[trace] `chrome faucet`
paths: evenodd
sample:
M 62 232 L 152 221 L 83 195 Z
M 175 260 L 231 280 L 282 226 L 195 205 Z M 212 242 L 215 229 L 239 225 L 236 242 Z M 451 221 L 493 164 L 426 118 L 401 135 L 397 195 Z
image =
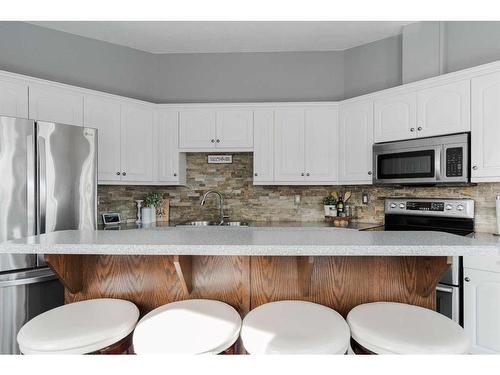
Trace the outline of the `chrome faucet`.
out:
M 219 225 L 222 225 L 224 222 L 223 202 L 223 198 L 221 193 L 215 190 L 208 190 L 204 195 L 200 204 L 201 204 L 202 207 L 205 203 L 207 196 L 211 194 L 214 194 L 218 195 L 219 199 L 220 212 Z

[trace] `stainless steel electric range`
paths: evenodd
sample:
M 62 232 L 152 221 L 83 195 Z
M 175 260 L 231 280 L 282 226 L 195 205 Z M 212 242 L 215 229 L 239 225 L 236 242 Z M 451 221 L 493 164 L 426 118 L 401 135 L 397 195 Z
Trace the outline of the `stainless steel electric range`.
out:
M 474 231 L 474 201 L 470 199 L 431 198 L 387 198 L 385 202 L 385 217 L 384 230 L 389 231 L 441 231 L 463 236 L 472 236 Z M 463 266 L 462 257 L 453 257 L 452 264 L 440 281 L 436 289 L 437 301 L 437 311 L 463 325 Z

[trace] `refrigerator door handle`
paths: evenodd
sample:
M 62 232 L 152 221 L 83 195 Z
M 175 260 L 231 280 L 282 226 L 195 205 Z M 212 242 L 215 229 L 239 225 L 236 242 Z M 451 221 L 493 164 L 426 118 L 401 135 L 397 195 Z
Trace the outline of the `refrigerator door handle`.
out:
M 35 167 L 34 136 L 29 134 L 26 138 L 27 161 L 26 176 L 26 182 L 27 186 L 26 190 L 27 198 L 26 196 L 27 208 L 27 235 L 30 236 L 35 235 L 37 230 L 36 223 L 36 214 L 35 181 Z
M 46 211 L 47 196 L 47 192 L 46 163 L 46 148 L 45 139 L 39 136 L 38 141 L 38 234 L 44 234 L 46 231 Z

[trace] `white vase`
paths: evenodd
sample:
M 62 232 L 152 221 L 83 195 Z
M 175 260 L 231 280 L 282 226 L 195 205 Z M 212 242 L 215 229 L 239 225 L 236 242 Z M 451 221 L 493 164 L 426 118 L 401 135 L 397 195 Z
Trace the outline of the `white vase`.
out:
M 152 206 L 150 207 L 151 211 L 151 215 L 150 213 L 151 217 L 150 222 L 154 224 L 156 223 L 156 208 L 155 206 Z
M 326 217 L 333 217 L 337 216 L 337 209 L 335 205 L 324 205 L 324 213 Z
M 152 208 L 150 207 L 143 207 L 141 208 L 142 218 L 142 224 L 151 224 L 152 222 Z

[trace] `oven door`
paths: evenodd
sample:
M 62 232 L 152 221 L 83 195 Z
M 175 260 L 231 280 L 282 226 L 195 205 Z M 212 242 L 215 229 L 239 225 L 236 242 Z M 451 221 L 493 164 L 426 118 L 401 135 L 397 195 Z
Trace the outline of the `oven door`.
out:
M 459 324 L 461 323 L 460 316 L 460 288 L 457 286 L 450 286 L 442 284 L 438 284 L 436 288 L 436 311 L 446 316 Z
M 373 161 L 374 175 L 373 183 L 378 184 L 392 183 L 399 184 L 433 184 L 439 181 L 441 176 L 441 158 L 442 146 L 425 146 L 413 148 L 392 149 L 391 145 L 375 145 Z

